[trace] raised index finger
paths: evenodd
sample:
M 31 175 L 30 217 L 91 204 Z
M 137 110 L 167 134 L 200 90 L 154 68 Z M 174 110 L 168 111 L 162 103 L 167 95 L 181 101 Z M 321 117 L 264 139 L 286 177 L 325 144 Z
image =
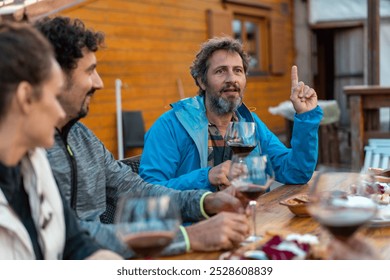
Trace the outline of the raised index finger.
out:
M 293 65 L 295 66 L 292 66 L 291 73 L 291 85 L 292 87 L 296 87 L 298 84 L 298 71 L 297 66 Z

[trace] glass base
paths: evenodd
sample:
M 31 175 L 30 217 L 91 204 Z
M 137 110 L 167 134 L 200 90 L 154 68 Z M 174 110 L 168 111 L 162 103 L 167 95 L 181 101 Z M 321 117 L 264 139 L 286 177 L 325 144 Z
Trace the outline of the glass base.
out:
M 247 238 L 247 239 L 240 243 L 241 246 L 248 245 L 248 244 L 256 242 L 261 240 L 264 238 L 261 236 L 256 236 L 252 235 Z

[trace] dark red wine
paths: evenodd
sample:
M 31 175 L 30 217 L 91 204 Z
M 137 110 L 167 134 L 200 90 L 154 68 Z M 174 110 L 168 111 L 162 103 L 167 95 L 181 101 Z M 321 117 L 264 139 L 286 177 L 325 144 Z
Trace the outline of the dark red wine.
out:
M 244 195 L 247 198 L 251 200 L 257 200 L 257 198 L 266 192 L 266 189 L 264 187 L 258 186 L 250 186 L 246 185 L 248 186 L 242 186 L 238 187 L 238 191 Z
M 158 255 L 166 246 L 170 244 L 174 236 L 173 232 L 158 231 L 160 232 L 143 232 L 129 235 L 124 237 L 123 241 L 127 244 L 127 246 L 133 250 L 139 257 L 150 257 Z
M 246 145 L 242 143 L 228 142 L 227 143 L 227 144 L 232 150 L 234 154 L 248 154 L 255 149 L 256 146 L 254 145 Z
M 338 226 L 328 225 L 324 223 L 323 226 L 329 230 L 334 237 L 340 240 L 346 240 L 356 232 L 359 228 L 359 227 L 363 225 L 363 223 L 358 224 L 354 225 L 346 226 Z
M 358 208 L 353 207 L 349 208 L 319 209 L 319 211 L 314 215 L 315 217 L 321 225 L 328 229 L 333 236 L 340 240 L 345 240 L 352 236 L 359 228 L 370 220 L 375 214 L 375 208 L 371 209 L 365 208 Z

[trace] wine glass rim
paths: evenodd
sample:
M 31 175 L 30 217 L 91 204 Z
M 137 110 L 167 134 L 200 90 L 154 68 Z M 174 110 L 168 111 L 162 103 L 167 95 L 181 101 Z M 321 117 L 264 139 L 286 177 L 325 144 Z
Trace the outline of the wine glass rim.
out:
M 244 126 L 244 125 L 254 129 L 256 127 L 256 123 L 251 121 L 230 121 L 228 125 L 228 129 L 230 129 L 235 126 Z
M 246 153 L 236 153 L 232 156 L 242 157 L 249 158 L 264 157 L 269 158 L 269 155 L 267 154 L 258 154 L 248 153 L 250 154 Z

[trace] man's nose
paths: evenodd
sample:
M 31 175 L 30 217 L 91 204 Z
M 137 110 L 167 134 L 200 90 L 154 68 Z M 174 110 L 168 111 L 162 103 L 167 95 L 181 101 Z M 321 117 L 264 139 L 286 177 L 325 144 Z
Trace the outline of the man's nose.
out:
M 95 71 L 93 77 L 93 87 L 96 89 L 102 89 L 104 86 L 104 84 L 100 76 L 96 70 Z
M 238 83 L 237 77 L 233 71 L 234 70 L 231 70 L 227 71 L 227 74 L 226 81 L 231 83 L 236 84 Z

